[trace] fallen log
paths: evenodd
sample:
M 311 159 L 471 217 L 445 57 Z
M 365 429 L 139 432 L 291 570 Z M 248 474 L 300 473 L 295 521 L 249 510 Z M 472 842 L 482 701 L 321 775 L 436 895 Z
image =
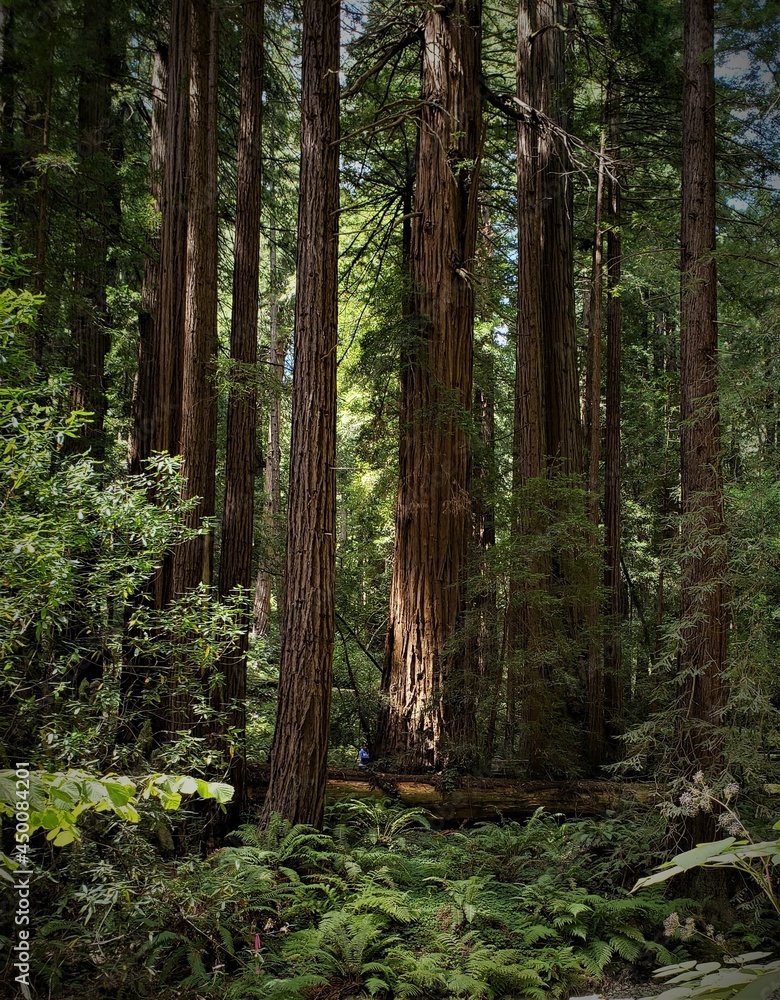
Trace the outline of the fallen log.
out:
M 391 799 L 405 806 L 424 808 L 444 822 L 524 818 L 532 815 L 538 809 L 573 817 L 599 815 L 611 810 L 619 812 L 634 805 L 652 804 L 660 799 L 662 793 L 654 783 L 630 783 L 595 780 L 553 781 L 525 781 L 518 779 L 439 775 L 401 775 L 367 771 L 333 769 L 328 773 L 327 800 L 331 802 L 362 798 Z M 268 784 L 268 766 L 251 766 L 248 772 L 247 793 L 250 803 L 260 804 Z

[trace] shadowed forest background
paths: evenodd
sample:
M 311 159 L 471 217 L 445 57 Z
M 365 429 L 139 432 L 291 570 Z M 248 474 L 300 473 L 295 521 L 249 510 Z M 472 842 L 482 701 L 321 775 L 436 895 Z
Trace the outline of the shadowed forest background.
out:
M 601 988 L 666 992 L 667 1000 L 760 1000 L 780 987 L 778 878 L 780 769 L 780 5 L 774 0 L 551 0 L 358 3 L 197 0 L 18 0 L 0 5 L 0 417 L 0 654 L 4 904 L 0 929 L 8 996 L 402 998 L 561 996 Z M 29 969 L 15 968 L 14 882 L 32 872 Z M 20 821 L 18 768 L 32 771 Z

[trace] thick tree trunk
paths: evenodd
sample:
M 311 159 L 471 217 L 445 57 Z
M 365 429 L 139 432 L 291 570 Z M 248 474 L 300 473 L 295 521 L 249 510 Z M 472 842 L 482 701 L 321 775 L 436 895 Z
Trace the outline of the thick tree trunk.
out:
M 479 0 L 457 0 L 425 12 L 422 64 L 422 101 L 411 255 L 414 306 L 412 344 L 402 376 L 401 432 L 393 573 L 382 688 L 385 697 L 379 729 L 379 754 L 404 758 L 416 766 L 438 766 L 446 760 L 463 720 L 457 692 L 462 661 L 463 586 L 470 526 L 469 468 L 466 417 L 471 408 L 474 306 L 473 276 L 478 219 L 478 175 L 481 140 L 480 49 L 481 45 L 481 5 Z
M 469 821 L 531 816 L 539 809 L 571 816 L 596 816 L 611 810 L 630 810 L 638 804 L 651 805 L 662 799 L 663 791 L 654 783 L 627 783 L 590 780 L 572 781 L 525 781 L 504 777 L 488 778 L 461 776 L 445 783 L 437 776 L 414 774 L 391 774 L 333 769 L 327 775 L 327 800 L 334 801 L 391 797 L 404 806 L 427 809 L 441 822 L 457 824 Z M 268 784 L 268 766 L 249 768 L 247 798 L 252 804 L 260 800 Z
M 333 0 L 303 0 L 303 24 L 300 192 L 299 196 L 294 378 L 285 588 L 278 709 L 271 764 L 270 783 L 260 823 L 266 827 L 275 812 L 294 823 L 321 824 L 324 806 L 335 627 L 335 465 L 339 175 L 338 171 L 340 6 Z
M 726 568 L 726 544 L 722 491 L 717 374 L 717 284 L 715 258 L 715 153 L 714 0 L 686 0 L 684 7 L 684 51 L 681 300 L 681 485 L 683 540 L 681 595 L 682 639 L 680 658 L 683 713 L 680 735 L 687 771 L 706 770 L 718 762 L 721 746 L 719 729 L 725 693 L 722 674 L 726 655 L 726 613 L 724 605 L 724 575 Z
M 583 471 L 583 447 L 576 345 L 577 339 L 575 311 L 572 222 L 572 193 L 569 158 L 563 140 L 547 128 L 538 138 L 542 227 L 541 271 L 544 380 L 547 460 L 553 470 L 576 475 Z M 531 49 L 532 73 L 536 91 L 534 106 L 562 127 L 567 127 L 565 18 L 563 0 L 522 0 L 535 7 L 537 19 Z
M 236 364 L 228 404 L 224 507 L 219 582 L 219 595 L 224 600 L 239 586 L 248 595 L 252 581 L 252 555 L 254 524 L 254 482 L 257 414 L 255 383 L 256 378 L 262 150 L 261 136 L 263 77 L 263 3 L 253 0 L 243 6 L 240 78 L 240 109 L 232 319 L 231 326 L 231 358 Z M 236 816 L 241 807 L 245 763 L 246 631 L 220 664 L 226 682 L 214 690 L 212 702 L 222 721 L 222 725 L 231 724 L 239 734 L 240 744 L 229 758 L 229 781 L 234 785 L 235 793 L 231 812 Z M 248 631 L 250 616 L 247 612 L 246 625 Z
M 130 473 L 137 475 L 143 471 L 152 451 L 153 429 L 153 396 L 156 376 L 158 324 L 158 295 L 160 280 L 160 232 L 149 235 L 147 244 L 148 254 L 145 260 L 138 323 L 139 330 L 138 365 L 134 382 L 131 413 L 132 423 L 128 447 L 128 465 Z M 158 45 L 155 52 L 151 84 L 152 102 L 150 159 L 150 190 L 158 213 L 162 211 L 163 197 L 162 188 L 166 157 L 166 128 L 168 57 L 168 46 Z
M 622 732 L 625 683 L 622 664 L 621 629 L 623 605 L 620 563 L 621 541 L 621 344 L 622 340 L 621 259 L 620 122 L 619 99 L 613 82 L 608 97 L 609 149 L 612 165 L 608 190 L 607 268 L 607 341 L 606 376 L 606 413 L 604 447 L 605 576 L 607 627 L 604 649 L 605 722 L 607 737 L 613 740 Z
M 83 22 L 85 62 L 80 72 L 78 104 L 79 147 L 79 188 L 74 286 L 75 310 L 73 329 L 75 348 L 70 404 L 73 409 L 87 411 L 93 416 L 80 427 L 79 436 L 68 442 L 68 450 L 78 452 L 88 449 L 95 459 L 101 460 L 105 453 L 104 421 L 107 408 L 105 377 L 105 359 L 109 346 L 107 293 L 109 232 L 116 227 L 116 174 L 111 148 L 113 129 L 111 101 L 111 82 L 116 76 L 112 51 L 111 22 L 113 11 L 113 0 L 84 0 Z M 40 201 L 38 222 L 39 262 L 44 269 L 46 202 Z
M 201 0 L 189 0 L 189 122 L 188 126 L 186 275 L 182 372 L 180 449 L 182 457 L 183 499 L 200 498 L 199 503 L 184 519 L 189 527 L 200 528 L 204 518 L 215 514 L 215 494 L 217 395 L 214 381 L 217 347 L 217 150 L 216 119 L 217 51 L 217 10 L 215 4 Z M 171 563 L 171 596 L 176 599 L 202 584 L 212 586 L 213 535 L 210 529 L 175 547 Z M 189 728 L 192 722 L 192 666 L 186 659 L 180 663 L 175 652 L 171 659 L 167 725 L 170 735 Z
M 217 395 L 214 382 L 217 348 L 217 145 L 216 123 L 217 49 L 217 11 L 214 3 L 190 0 L 189 131 L 187 187 L 188 216 L 186 254 L 186 300 L 184 318 L 181 443 L 184 498 L 200 497 L 198 507 L 186 517 L 190 527 L 200 527 L 204 517 L 213 517 L 215 510 Z M 208 586 L 212 583 L 213 535 L 210 530 L 177 547 L 173 556 L 173 594 L 179 596 L 203 583 Z
M 151 450 L 176 455 L 180 453 L 182 377 L 187 248 L 187 193 L 186 186 L 189 121 L 187 83 L 189 72 L 189 0 L 171 0 L 169 34 L 165 134 L 165 156 L 162 189 L 158 299 L 156 311 L 157 326 L 154 338 L 153 386 L 151 412 Z M 167 557 L 155 580 L 155 603 L 157 608 L 164 608 L 172 596 L 171 557 Z
M 545 475 L 546 433 L 543 354 L 541 264 L 542 228 L 542 198 L 539 150 L 539 131 L 535 121 L 518 121 L 517 149 L 518 225 L 518 294 L 513 441 L 513 497 L 517 497 L 521 489 Z M 506 627 L 507 668 L 507 694 L 504 755 L 513 758 L 519 732 L 518 721 L 522 718 L 522 745 L 524 754 L 532 752 L 537 745 L 536 732 L 540 710 L 540 683 L 542 670 L 536 661 L 542 633 L 539 597 L 546 575 L 545 560 L 531 557 L 528 561 L 528 577 L 522 581 L 516 572 L 511 576 Z M 517 93 L 521 101 L 533 108 L 538 98 L 532 49 L 532 38 L 537 26 L 536 3 L 529 0 L 520 3 L 518 14 L 517 59 Z M 515 537 L 536 534 L 543 529 L 533 505 L 520 504 L 512 519 Z
M 603 297 L 603 209 L 606 174 L 605 144 L 602 138 L 597 177 L 596 198 L 590 298 L 588 314 L 589 337 L 585 416 L 588 446 L 588 514 L 591 525 L 592 563 L 589 573 L 592 583 L 586 606 L 588 647 L 587 688 L 588 751 L 592 768 L 602 763 L 605 746 L 605 738 L 603 653 L 600 629 L 600 589 L 599 584 L 602 548 L 601 541 L 599 500 L 600 494 L 601 418 L 602 332 Z
M 515 516 L 515 533 L 529 538 L 521 579 L 511 581 L 507 634 L 508 659 L 506 753 L 512 756 L 520 715 L 520 749 L 532 776 L 545 774 L 558 754 L 551 719 L 560 700 L 556 674 L 568 665 L 557 661 L 555 631 L 565 628 L 561 611 L 548 599 L 557 555 L 545 544 L 547 502 L 541 494 L 544 477 L 582 473 L 582 432 L 576 352 L 571 214 L 571 191 L 566 150 L 555 129 L 533 117 L 518 127 L 518 200 L 519 218 L 518 317 L 513 487 L 522 498 Z M 520 100 L 543 113 L 551 121 L 565 127 L 567 119 L 563 4 L 555 0 L 522 0 L 518 15 L 517 83 Z M 569 623 L 569 631 L 578 626 L 582 623 Z

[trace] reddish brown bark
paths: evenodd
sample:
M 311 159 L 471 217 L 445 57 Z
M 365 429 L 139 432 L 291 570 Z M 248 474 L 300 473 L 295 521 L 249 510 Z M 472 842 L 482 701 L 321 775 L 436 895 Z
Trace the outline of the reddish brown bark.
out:
M 545 474 L 546 438 L 545 403 L 543 380 L 541 257 L 542 235 L 542 200 L 538 129 L 534 121 L 518 121 L 517 150 L 518 226 L 518 307 L 516 341 L 515 392 L 513 440 L 513 492 L 516 497 L 520 489 Z M 539 672 L 530 666 L 541 638 L 542 624 L 536 595 L 545 571 L 540 561 L 531 559 L 529 563 L 529 579 L 522 580 L 514 573 L 510 580 L 510 598 L 506 624 L 507 666 L 507 703 L 503 752 L 510 758 L 514 755 L 521 709 L 526 736 L 523 742 L 532 746 L 536 740 L 526 738 L 530 729 L 535 729 L 538 715 L 535 678 Z M 518 9 L 517 90 L 520 100 L 533 107 L 538 99 L 531 40 L 537 26 L 536 3 L 523 1 Z M 540 530 L 538 519 L 529 507 L 524 506 L 516 511 L 513 528 L 517 537 Z
M 166 91 L 165 156 L 161 195 L 161 223 L 155 335 L 154 340 L 153 383 L 150 412 L 151 450 L 176 455 L 180 453 L 182 376 L 187 247 L 187 196 L 186 183 L 189 121 L 187 83 L 189 72 L 189 0 L 171 0 L 169 31 L 167 87 Z M 172 595 L 171 558 L 167 557 L 155 580 L 155 603 L 158 608 L 166 607 Z
M 716 200 L 715 172 L 714 0 L 686 0 L 684 7 L 684 52 L 681 295 L 681 486 L 683 541 L 681 594 L 682 644 L 680 655 L 682 698 L 681 743 L 691 772 L 713 765 L 719 756 L 721 715 L 725 694 L 722 674 L 726 656 L 726 617 L 723 579 L 726 567 L 726 547 L 721 469 L 717 374 L 717 278 L 714 252 Z
M 257 413 L 254 369 L 257 361 L 257 338 L 262 149 L 261 136 L 263 78 L 263 3 L 254 0 L 243 6 L 240 78 L 240 107 L 232 320 L 231 325 L 231 358 L 239 367 L 232 373 L 236 383 L 231 389 L 228 402 L 225 488 L 219 582 L 219 595 L 224 600 L 238 586 L 248 594 L 252 581 L 252 555 L 254 524 L 254 481 Z M 213 691 L 212 704 L 221 716 L 222 727 L 230 723 L 238 733 L 239 745 L 229 758 L 229 780 L 235 789 L 231 812 L 236 815 L 242 807 L 245 759 L 244 733 L 246 720 L 246 658 L 247 634 L 246 630 L 219 663 L 225 681 Z M 250 617 L 248 611 L 244 622 L 248 631 Z
M 254 482 L 257 411 L 254 368 L 257 361 L 257 340 L 262 149 L 261 138 L 263 52 L 263 4 L 254 0 L 243 6 L 242 29 L 240 115 L 238 149 L 238 166 L 230 357 L 235 364 L 228 404 L 224 507 L 219 583 L 220 596 L 224 598 L 237 586 L 247 589 L 251 586 L 252 550 L 254 515 Z
M 571 215 L 571 187 L 568 177 L 568 157 L 558 129 L 567 123 L 563 4 L 556 0 L 523 0 L 518 11 L 517 83 L 520 100 L 546 115 L 518 125 L 519 286 L 514 449 L 514 493 L 530 488 L 515 517 L 515 533 L 531 538 L 531 554 L 525 559 L 523 578 L 512 581 L 507 628 L 508 655 L 506 753 L 513 754 L 519 713 L 522 751 L 532 775 L 544 773 L 554 738 L 550 720 L 555 700 L 555 642 L 550 640 L 551 623 L 556 615 L 545 595 L 551 583 L 555 554 L 547 551 L 542 540 L 546 529 L 541 500 L 535 496 L 534 483 L 541 489 L 543 476 L 582 472 L 582 433 L 576 352 Z
M 477 193 L 481 137 L 480 52 L 481 42 L 481 3 L 456 1 L 425 11 L 422 63 L 422 97 L 411 253 L 413 292 L 413 342 L 402 371 L 401 432 L 393 573 L 382 688 L 385 700 L 379 730 L 379 752 L 427 766 L 443 764 L 463 717 L 457 691 L 462 660 L 463 586 L 470 526 L 469 467 L 465 418 L 471 408 L 474 306 L 473 275 L 478 221 Z
M 580 417 L 579 380 L 577 367 L 572 224 L 572 192 L 569 158 L 563 140 L 555 131 L 541 130 L 538 140 L 542 229 L 541 270 L 542 307 L 542 333 L 547 459 L 551 468 L 570 474 L 581 474 L 583 467 L 583 437 Z M 536 10 L 535 32 L 531 46 L 532 74 L 535 87 L 535 106 L 562 128 L 568 125 L 566 56 L 564 3 L 560 0 L 523 0 Z
M 339 174 L 338 170 L 340 6 L 332 0 L 303 0 L 301 142 L 292 423 L 285 588 L 278 708 L 269 787 L 260 822 L 265 827 L 275 812 L 294 823 L 321 824 L 324 806 L 334 642 L 335 562 L 335 464 Z
M 189 15 L 189 128 L 187 187 L 186 299 L 185 303 L 180 447 L 184 480 L 183 498 L 200 497 L 199 505 L 185 518 L 191 527 L 200 527 L 204 517 L 213 517 L 215 510 L 217 395 L 214 381 L 217 349 L 217 146 L 216 122 L 217 49 L 217 10 L 211 2 L 191 0 Z M 202 583 L 211 585 L 214 535 L 209 530 L 178 546 L 173 555 L 173 594 L 180 595 Z

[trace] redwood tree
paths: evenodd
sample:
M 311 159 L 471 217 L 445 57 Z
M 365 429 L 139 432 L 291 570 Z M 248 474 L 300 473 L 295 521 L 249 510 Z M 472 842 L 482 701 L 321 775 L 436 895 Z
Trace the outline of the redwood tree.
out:
M 186 191 L 189 105 L 186 83 L 189 71 L 189 0 L 171 0 L 170 12 L 164 140 L 165 155 L 161 189 L 161 223 L 153 358 L 151 362 L 151 401 L 149 412 L 151 450 L 176 455 L 180 453 L 184 312 L 186 281 L 187 211 Z M 158 609 L 166 606 L 171 596 L 171 558 L 167 557 L 155 580 L 155 602 Z
M 238 586 L 248 593 L 252 580 L 252 555 L 254 524 L 254 484 L 257 410 L 254 371 L 257 359 L 257 336 L 262 153 L 261 134 L 263 78 L 263 2 L 252 0 L 243 6 L 240 75 L 240 107 L 231 336 L 231 359 L 235 364 L 228 404 L 224 503 L 219 581 L 220 598 L 224 599 Z M 215 689 L 212 702 L 219 712 L 229 707 L 229 719 L 241 734 L 245 726 L 246 660 L 247 631 L 219 663 L 224 675 L 224 684 Z M 243 793 L 244 745 L 230 759 L 230 777 L 235 789 L 233 811 L 240 809 Z M 248 630 L 249 614 L 244 621 Z
M 714 0 L 686 0 L 684 7 L 684 55 L 681 262 L 681 402 L 680 406 L 682 537 L 683 543 L 681 605 L 682 624 L 680 662 L 682 716 L 680 738 L 691 773 L 718 760 L 718 729 L 724 701 L 723 667 L 726 655 L 726 615 L 724 597 L 726 560 L 717 376 L 717 281 L 715 257 L 716 207 L 715 150 Z
M 568 156 L 562 132 L 567 126 L 565 21 L 562 0 L 521 0 L 518 16 L 517 80 L 520 103 L 535 110 L 520 120 L 518 135 L 518 316 L 513 460 L 515 489 L 542 482 L 543 477 L 582 473 L 583 434 L 580 413 L 574 301 L 572 199 Z M 563 663 L 554 662 L 556 644 L 548 638 L 556 614 L 547 598 L 553 573 L 562 573 L 554 555 L 544 549 L 545 517 L 539 503 L 530 498 L 515 515 L 515 533 L 532 539 L 524 581 L 512 581 L 507 629 L 508 658 L 506 752 L 513 754 L 519 702 L 524 754 L 532 775 L 542 774 L 555 736 L 550 721 L 555 689 L 555 672 Z
M 285 590 L 277 719 L 271 761 L 270 781 L 260 823 L 265 827 L 276 812 L 293 823 L 321 824 L 324 806 L 334 646 L 335 582 L 335 467 L 337 327 L 338 315 L 339 105 L 340 5 L 332 0 L 303 0 L 301 141 L 293 392 Z
M 515 366 L 515 396 L 513 438 L 513 494 L 545 474 L 547 448 L 544 385 L 541 269 L 543 176 L 541 172 L 539 123 L 531 117 L 519 120 L 517 138 L 518 242 L 518 301 Z M 540 698 L 535 680 L 540 671 L 534 664 L 541 641 L 543 624 L 535 594 L 543 585 L 546 569 L 543 559 L 530 559 L 528 580 L 522 583 L 515 573 L 510 580 L 510 598 L 506 624 L 508 653 L 505 752 L 512 757 L 517 736 L 518 710 L 521 703 L 521 681 L 523 686 L 522 712 L 526 729 L 536 729 Z M 534 108 L 539 97 L 536 79 L 536 61 L 532 59 L 532 38 L 537 28 L 536 4 L 522 1 L 518 8 L 517 69 L 517 91 L 519 99 Z M 537 533 L 543 528 L 534 512 L 526 506 L 516 511 L 513 525 L 516 535 Z
M 214 381 L 217 349 L 217 156 L 216 107 L 217 69 L 217 12 L 215 4 L 201 0 L 191 0 L 189 11 L 189 121 L 187 175 L 186 299 L 184 308 L 180 451 L 183 459 L 184 497 L 200 497 L 198 507 L 188 515 L 188 524 L 199 527 L 204 517 L 212 517 L 215 512 L 217 393 Z M 180 595 L 202 583 L 211 584 L 213 534 L 209 530 L 177 547 L 173 556 L 173 594 Z
M 438 765 L 446 759 L 448 741 L 456 737 L 464 709 L 457 696 L 462 659 L 457 648 L 464 610 L 463 590 L 470 525 L 469 469 L 467 417 L 471 410 L 474 308 L 473 274 L 478 224 L 478 180 L 481 145 L 481 0 L 454 0 L 425 10 L 423 29 L 422 96 L 411 252 L 411 273 L 414 299 L 408 348 L 402 361 L 399 470 L 393 572 L 382 687 L 384 698 L 379 736 L 380 754 L 405 756 L 409 765 Z

